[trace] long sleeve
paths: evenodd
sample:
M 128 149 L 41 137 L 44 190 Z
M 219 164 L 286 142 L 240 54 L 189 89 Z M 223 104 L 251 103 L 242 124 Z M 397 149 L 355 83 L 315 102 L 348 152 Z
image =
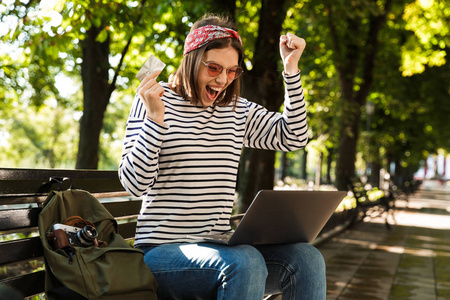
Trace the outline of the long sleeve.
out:
M 164 136 L 168 129 L 168 125 L 162 126 L 151 120 L 146 117 L 146 112 L 140 99 L 137 95 L 134 100 L 130 114 L 127 123 L 124 144 L 119 169 L 119 179 L 127 191 L 136 196 L 141 196 L 155 183 L 158 173 L 158 163 L 161 146 Z
M 293 151 L 304 147 L 308 141 L 308 132 L 305 101 L 300 77 L 300 73 L 292 76 L 285 76 L 285 94 L 284 109 L 283 113 L 271 112 L 259 105 L 248 101 L 248 112 L 245 136 L 244 141 L 244 146 L 248 147 L 272 150 L 287 151 Z
M 161 126 L 147 118 L 145 110 L 139 97 L 135 98 L 127 124 L 123 152 L 119 169 L 119 177 L 124 187 L 134 196 L 143 196 L 142 208 L 136 229 L 135 244 L 139 246 L 178 242 L 188 242 L 193 241 L 186 235 L 227 232 L 230 228 L 229 219 L 234 205 L 237 174 L 242 146 L 289 151 L 303 147 L 307 142 L 306 112 L 299 74 L 285 78 L 286 92 L 284 113 L 270 112 L 264 108 L 243 98 L 238 98 L 236 105 L 222 106 L 213 105 L 208 107 L 194 106 L 170 89 L 166 83 L 161 83 L 165 90 L 162 100 L 165 105 L 165 124 Z

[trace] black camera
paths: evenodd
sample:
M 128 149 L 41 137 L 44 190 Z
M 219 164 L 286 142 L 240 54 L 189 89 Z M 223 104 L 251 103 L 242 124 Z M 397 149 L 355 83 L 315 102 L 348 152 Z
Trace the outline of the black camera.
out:
M 53 225 L 54 245 L 55 249 L 63 248 L 66 246 L 76 246 L 81 247 L 98 246 L 97 238 L 98 234 L 97 230 L 93 226 L 89 225 L 85 225 L 84 227 L 80 228 L 57 223 Z

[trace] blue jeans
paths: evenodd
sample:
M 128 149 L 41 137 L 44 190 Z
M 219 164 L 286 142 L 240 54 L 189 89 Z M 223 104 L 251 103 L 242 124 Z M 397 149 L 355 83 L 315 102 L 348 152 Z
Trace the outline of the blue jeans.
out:
M 222 299 L 229 300 L 238 299 L 249 300 L 254 299 L 261 300 L 265 294 L 282 293 L 282 299 L 296 299 L 321 300 L 326 298 L 326 280 L 324 259 L 319 251 L 311 245 L 303 243 L 280 245 L 267 245 L 255 246 L 245 245 L 231 246 L 209 243 L 200 243 L 196 244 L 167 244 L 155 247 L 144 248 L 144 260 L 156 278 L 159 285 L 158 290 L 158 299 Z

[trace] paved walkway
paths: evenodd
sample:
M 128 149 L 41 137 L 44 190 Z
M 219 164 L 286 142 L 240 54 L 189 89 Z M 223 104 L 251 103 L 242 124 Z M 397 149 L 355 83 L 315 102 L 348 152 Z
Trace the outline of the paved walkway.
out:
M 415 299 L 419 300 L 438 299 L 450 299 L 450 187 L 444 187 L 433 181 L 428 181 L 423 183 L 419 191 L 409 197 L 409 202 L 398 200 L 396 204 L 398 208 L 394 215 L 396 223 L 391 219 L 392 229 L 388 230 L 384 223 L 384 219 L 378 218 L 359 223 L 350 229 L 323 243 L 318 246 L 325 258 L 327 266 L 327 300 L 368 299 Z

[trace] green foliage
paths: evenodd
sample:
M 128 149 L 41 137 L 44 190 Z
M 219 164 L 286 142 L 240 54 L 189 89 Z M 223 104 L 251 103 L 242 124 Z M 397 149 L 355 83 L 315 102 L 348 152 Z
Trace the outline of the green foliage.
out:
M 58 106 L 56 101 L 47 100 L 45 105 L 38 110 L 24 104 L 21 104 L 13 109 L 7 110 L 0 112 L 0 134 L 2 137 L 0 144 L 0 160 L 2 167 L 25 167 L 60 168 L 64 167 L 73 168 L 76 155 L 77 131 L 77 127 L 73 126 L 76 116 L 69 109 Z
M 255 49 L 256 40 L 258 35 L 259 23 L 259 15 L 261 7 L 261 2 L 253 0 L 249 1 L 242 1 L 236 0 L 236 22 L 238 26 L 239 32 L 243 42 L 245 59 L 244 58 L 245 67 L 250 71 L 253 67 L 253 57 Z
M 386 30 L 381 33 L 380 48 L 376 70 L 373 91 L 369 96 L 368 100 L 375 104 L 376 108 L 372 119 L 370 131 L 365 133 L 363 137 L 361 150 L 369 161 L 378 161 L 386 157 L 391 161 L 396 161 L 413 172 L 418 169 L 422 160 L 426 158 L 429 152 L 437 152 L 438 148 L 444 148 L 449 149 L 448 118 L 450 111 L 446 104 L 449 94 L 450 78 L 448 74 L 449 63 L 439 67 L 427 67 L 423 69 L 423 73 L 405 77 L 402 58 L 405 54 L 405 46 L 415 40 L 413 32 L 406 29 L 410 27 L 401 13 L 411 5 L 401 6 L 394 6 L 392 13 L 388 17 Z M 367 121 L 367 116 L 363 121 Z
M 157 3 L 153 1 L 64 1 L 44 2 L 29 1 L 25 6 L 11 2 L 0 4 L 2 13 L 0 21 L 6 25 L 7 31 L 2 31 L 2 38 L 0 42 L 0 56 L 0 95 L 5 100 L 0 103 L 2 114 L 0 134 L 5 137 L 0 146 L 9 150 L 2 152 L 0 161 L 3 166 L 60 166 L 60 159 L 67 160 L 64 164 L 74 168 L 73 159 L 76 155 L 77 135 L 75 131 L 83 110 L 81 85 L 78 91 L 67 92 L 72 82 L 76 84 L 81 81 L 80 75 L 83 58 L 82 48 L 86 33 L 93 26 L 100 28 L 97 41 L 110 41 L 110 80 L 117 74 L 116 89 L 111 106 L 106 114 L 104 132 L 101 137 L 100 167 L 108 169 L 117 168 L 126 119 L 132 99 L 132 95 L 139 81 L 134 76 L 152 52 L 168 64 L 164 72 L 160 76 L 160 80 L 166 80 L 180 62 L 184 39 L 193 20 L 205 12 L 204 5 L 192 2 L 172 1 Z M 36 128 L 56 128 L 49 122 L 38 127 L 29 118 L 24 118 L 20 111 L 26 110 L 27 115 L 39 116 L 44 120 L 52 120 L 53 109 L 47 104 L 50 99 L 55 99 L 60 110 L 69 109 L 63 113 L 72 117 L 72 124 L 65 124 L 67 130 L 72 132 L 62 132 L 62 136 L 71 136 L 71 142 L 63 144 L 70 147 L 70 151 L 65 151 L 58 157 L 52 154 L 60 151 L 57 144 L 45 140 L 49 133 Z M 8 50 L 2 46 L 6 45 L 17 52 L 11 57 Z M 11 143 L 17 134 L 19 143 Z M 136 15 L 143 14 L 137 23 Z M 128 40 L 132 42 L 127 49 Z
M 418 0 L 405 6 L 403 18 L 406 23 L 405 29 L 412 31 L 414 35 L 409 36 L 408 40 L 402 47 L 402 65 L 401 69 L 404 76 L 409 76 L 424 72 L 426 66 L 441 66 L 445 64 L 447 54 L 446 50 L 450 45 L 450 9 L 447 1 L 435 0 Z
M 184 39 L 192 23 L 211 8 L 215 1 L 114 1 L 62 0 L 56 1 L 5 1 L 0 4 L 0 99 L 0 164 L 5 167 L 74 167 L 78 137 L 77 131 L 83 108 L 83 93 L 80 76 L 84 41 L 91 26 L 98 28 L 97 41 L 109 42 L 109 83 L 117 75 L 117 81 L 105 117 L 101 140 L 99 168 L 116 169 L 120 156 L 126 119 L 135 89 L 139 83 L 135 75 L 150 54 L 154 54 L 168 65 L 158 79 L 166 80 L 181 62 Z M 377 107 L 371 118 L 362 110 L 361 128 L 365 130 L 370 122 L 370 131 L 363 131 L 358 148 L 364 160 L 396 160 L 414 169 L 419 165 L 425 154 L 450 147 L 448 115 L 449 74 L 447 56 L 449 41 L 449 21 L 450 11 L 444 0 L 418 0 L 414 1 L 395 1 L 380 36 L 380 42 L 374 74 L 374 83 L 368 98 Z M 344 61 L 343 44 L 351 45 L 360 50 L 354 53 L 357 62 L 361 61 L 367 45 L 366 35 L 370 17 L 380 15 L 384 1 L 363 0 L 359 1 L 299 0 L 290 2 L 283 28 L 306 39 L 307 47 L 301 60 L 302 80 L 307 102 L 311 152 L 332 155 L 332 149 L 337 149 L 343 104 L 339 100 L 342 94 L 337 71 Z M 245 66 L 251 71 L 260 19 L 261 0 L 237 0 L 235 16 L 245 47 Z M 292 176 L 300 169 L 302 150 L 288 154 L 290 169 L 287 173 Z M 354 91 L 358 91 L 363 82 L 358 68 L 353 85 Z M 329 21 L 334 21 L 335 32 L 330 31 Z M 333 34 L 341 46 L 334 45 Z
M 428 11 L 424 10 L 420 0 L 412 4 L 395 1 L 386 21 L 386 25 L 380 33 L 380 44 L 375 64 L 373 88 L 367 99 L 376 105 L 375 113 L 370 117 L 362 110 L 361 128 L 363 131 L 358 146 L 360 157 L 367 161 L 381 161 L 385 165 L 392 161 L 397 161 L 415 171 L 429 151 L 434 152 L 440 147 L 448 148 L 448 122 L 444 122 L 444 115 L 448 115 L 447 105 L 442 102 L 449 98 L 448 63 L 441 67 L 424 69 L 424 76 L 404 77 L 404 58 L 407 53 L 407 47 L 412 46 L 418 59 L 429 52 L 424 51 L 425 39 L 421 43 L 417 37 L 426 35 L 428 46 L 432 49 L 448 51 L 446 39 L 448 39 L 448 9 L 443 7 L 443 1 L 427 1 L 433 6 Z M 378 16 L 381 11 L 383 2 L 367 1 L 354 1 L 350 3 L 343 1 L 296 1 L 286 15 L 285 28 L 305 38 L 307 46 L 301 61 L 302 79 L 308 106 L 308 118 L 311 134 L 310 148 L 326 154 L 329 149 L 337 148 L 340 125 L 339 121 L 343 103 L 338 100 L 341 96 L 336 66 L 340 65 L 344 58 L 341 52 L 343 45 L 352 44 L 360 51 L 351 54 L 361 59 L 368 41 L 361 37 L 367 34 L 369 15 Z M 357 71 L 353 90 L 357 92 L 363 82 Z M 330 32 L 330 21 L 334 21 L 336 32 Z M 339 46 L 333 44 L 332 35 L 336 35 Z M 428 61 L 422 61 L 424 65 L 430 65 Z M 437 12 L 436 7 L 440 7 L 441 11 Z M 426 29 L 435 26 L 432 30 Z M 360 109 L 355 107 L 347 109 Z
M 113 170 L 118 168 L 118 164 L 121 155 L 123 143 L 123 138 L 125 134 L 125 125 L 129 112 L 131 103 L 133 99 L 131 95 L 126 95 L 119 99 L 114 96 L 107 109 L 105 116 L 103 127 L 103 132 L 101 138 L 100 160 L 99 169 L 108 170 L 106 169 Z

